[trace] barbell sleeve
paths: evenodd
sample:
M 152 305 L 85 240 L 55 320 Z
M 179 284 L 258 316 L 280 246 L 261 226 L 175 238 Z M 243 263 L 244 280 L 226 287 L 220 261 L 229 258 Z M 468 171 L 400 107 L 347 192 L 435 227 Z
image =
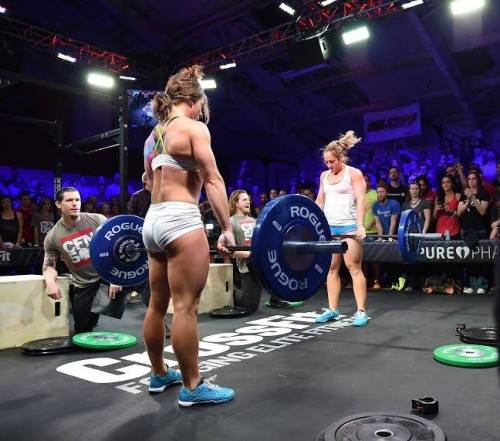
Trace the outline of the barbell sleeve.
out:
M 409 237 L 414 238 L 419 238 L 423 240 L 430 240 L 434 241 L 435 240 L 439 240 L 443 239 L 443 235 L 440 233 L 409 233 Z
M 341 254 L 346 252 L 348 248 L 347 242 L 343 241 L 284 241 L 283 244 L 283 248 L 288 251 L 294 251 L 299 254 L 316 253 L 332 253 Z
M 408 233 L 408 237 L 413 238 L 432 241 L 443 240 L 450 240 L 449 231 L 444 233 Z M 355 239 L 358 237 L 355 235 L 342 234 L 338 235 L 334 234 L 332 236 L 336 238 L 346 239 L 349 238 Z M 397 239 L 400 237 L 397 235 L 373 235 L 373 237 L 378 238 L 387 239 L 391 238 L 393 239 Z

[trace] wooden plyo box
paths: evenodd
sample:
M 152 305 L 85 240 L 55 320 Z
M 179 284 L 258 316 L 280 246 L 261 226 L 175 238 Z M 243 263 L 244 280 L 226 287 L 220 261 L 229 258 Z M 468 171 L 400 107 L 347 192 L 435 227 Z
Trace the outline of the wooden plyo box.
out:
M 46 295 L 42 275 L 19 275 L 17 276 L 0 276 L 0 349 L 20 346 L 26 342 L 45 338 L 69 335 L 69 277 L 59 277 L 57 281 L 63 297 L 57 302 Z

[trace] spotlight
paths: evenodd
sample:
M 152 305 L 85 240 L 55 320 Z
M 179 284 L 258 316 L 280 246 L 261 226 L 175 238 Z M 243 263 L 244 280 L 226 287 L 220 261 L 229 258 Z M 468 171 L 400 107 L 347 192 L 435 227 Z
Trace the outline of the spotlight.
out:
M 120 75 L 119 78 L 123 80 L 131 81 L 135 81 L 136 79 L 135 77 L 129 76 Z
M 465 14 L 471 12 L 475 12 L 481 9 L 485 6 L 485 0 L 453 0 L 450 4 L 452 15 L 456 16 Z
M 3 14 L 7 12 L 7 8 L 3 6 L 0 6 L 0 13 Z
M 223 70 L 232 68 L 236 67 L 236 63 L 234 62 L 230 62 L 232 63 L 223 64 L 219 66 L 219 69 Z
M 57 56 L 61 59 L 70 62 L 75 63 L 77 61 L 76 58 L 70 56 L 59 52 Z
M 321 6 L 326 6 L 333 3 L 338 0 L 324 0 L 320 2 Z
M 109 75 L 98 73 L 89 73 L 87 76 L 87 82 L 91 85 L 98 87 L 105 88 L 109 89 L 114 87 L 115 83 L 115 81 L 113 77 Z
M 412 1 L 411 1 L 404 3 L 401 5 L 402 9 L 409 9 L 416 6 L 421 5 L 425 2 L 422 0 L 414 0 Z
M 295 15 L 296 11 L 290 6 L 285 3 L 281 3 L 279 6 L 279 8 L 290 15 Z
M 217 86 L 216 81 L 213 79 L 204 79 L 199 82 L 204 90 L 209 89 L 215 89 Z
M 360 27 L 353 28 L 342 33 L 342 37 L 344 44 L 349 45 L 368 39 L 370 35 L 368 28 L 365 26 L 358 26 Z

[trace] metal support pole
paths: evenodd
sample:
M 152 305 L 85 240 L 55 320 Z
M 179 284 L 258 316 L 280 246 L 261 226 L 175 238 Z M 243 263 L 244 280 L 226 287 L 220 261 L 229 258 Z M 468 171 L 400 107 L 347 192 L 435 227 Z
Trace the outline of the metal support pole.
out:
M 120 211 L 124 213 L 126 212 L 126 207 L 128 199 L 128 144 L 129 140 L 128 137 L 128 97 L 125 93 L 118 98 L 119 106 L 119 161 L 120 183 Z
M 62 177 L 63 155 L 63 124 L 61 120 L 55 120 L 55 127 L 54 140 L 56 145 L 55 162 L 54 185 L 54 200 L 56 200 L 57 193 L 61 190 L 62 184 Z M 54 214 L 55 221 L 59 218 L 59 213 L 57 209 Z
M 93 145 L 98 142 L 104 140 L 118 138 L 120 135 L 120 129 L 118 128 L 102 133 L 89 137 L 79 140 L 75 141 L 64 146 L 64 148 L 69 150 L 74 149 L 78 149 L 85 146 L 89 145 Z
M 56 123 L 52 121 L 43 120 L 35 118 L 27 117 L 19 115 L 9 114 L 0 113 L 0 120 L 28 125 L 37 126 L 44 128 L 50 128 Z

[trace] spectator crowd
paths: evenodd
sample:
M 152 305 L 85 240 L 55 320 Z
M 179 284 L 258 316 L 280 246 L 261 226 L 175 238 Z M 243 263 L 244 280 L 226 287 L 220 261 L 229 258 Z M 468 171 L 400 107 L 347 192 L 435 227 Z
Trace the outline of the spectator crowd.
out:
M 355 165 L 363 171 L 367 187 L 365 202 L 365 226 L 368 240 L 380 240 L 376 236 L 396 234 L 400 214 L 403 210 L 414 209 L 420 216 L 425 234 L 435 232 L 449 235 L 451 239 L 463 239 L 471 249 L 481 240 L 498 238 L 499 233 L 500 181 L 500 161 L 496 152 L 490 149 L 475 149 L 470 163 L 464 164 L 457 162 L 453 154 L 441 154 L 438 163 L 434 164 L 425 157 L 415 158 L 403 155 L 403 160 L 385 160 L 386 170 L 378 158 L 374 158 L 371 168 L 364 162 Z M 12 169 L 11 176 L 0 181 L 0 248 L 42 246 L 44 238 L 57 219 L 50 187 L 46 183 L 26 180 L 17 169 Z M 100 176 L 93 184 L 83 176 L 79 176 L 75 181 L 63 182 L 63 186 L 73 186 L 79 189 L 82 200 L 82 211 L 100 213 L 109 218 L 122 213 L 119 204 L 120 183 L 119 174 L 115 174 L 111 180 Z M 314 201 L 319 184 L 318 179 L 313 183 L 293 181 L 288 188 L 272 188 L 261 191 L 257 183 L 246 184 L 251 203 L 251 212 L 254 218 L 269 200 L 291 193 L 300 193 Z M 476 265 L 471 265 L 463 276 L 457 271 L 446 275 L 446 280 L 452 280 L 463 288 L 465 293 L 484 293 L 492 285 L 491 274 Z M 371 283 L 374 288 L 386 286 L 396 289 L 424 287 L 427 282 L 395 273 L 388 275 L 381 272 L 376 264 L 372 269 Z M 218 224 L 208 201 L 202 199 L 200 209 L 210 239 L 214 240 L 218 235 Z M 129 203 L 128 212 L 135 212 L 131 206 L 138 201 L 133 197 Z M 129 195 L 139 189 L 130 184 L 128 190 Z M 228 184 L 228 194 L 235 186 Z M 241 182 L 237 182 L 235 187 L 242 188 Z

